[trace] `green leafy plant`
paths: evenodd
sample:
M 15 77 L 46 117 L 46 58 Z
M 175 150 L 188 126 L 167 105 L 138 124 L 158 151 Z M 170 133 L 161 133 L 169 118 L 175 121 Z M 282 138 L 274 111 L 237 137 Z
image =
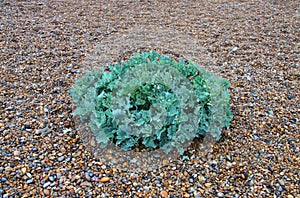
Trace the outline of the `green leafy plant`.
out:
M 88 72 L 81 78 L 77 80 L 75 84 L 70 90 L 70 94 L 74 101 L 76 108 L 74 115 L 79 115 L 82 121 L 87 122 L 97 141 L 103 148 L 111 141 L 124 150 L 130 150 L 137 147 L 149 150 L 161 148 L 167 153 L 170 149 L 175 148 L 182 154 L 184 142 L 192 140 L 196 137 L 209 133 L 218 140 L 221 136 L 221 127 L 229 127 L 232 117 L 229 104 L 229 94 L 227 90 L 230 86 L 229 82 L 203 69 L 197 68 L 197 65 L 191 61 L 187 63 L 183 60 L 177 61 L 156 52 L 135 53 L 128 61 L 109 66 L 109 70 L 95 70 Z M 176 71 L 188 81 L 191 87 L 197 103 L 189 103 L 189 97 L 184 93 L 188 91 L 183 86 L 176 88 L 170 86 L 173 82 L 177 85 L 184 85 L 182 79 L 174 77 L 174 75 L 156 82 L 157 78 L 152 78 L 155 80 L 147 81 L 149 78 L 148 74 L 155 77 L 156 73 L 147 72 L 144 68 L 148 67 L 163 68 L 157 72 L 157 77 L 162 73 L 169 73 L 162 69 L 169 67 Z M 140 67 L 140 73 L 136 74 L 139 77 L 131 79 L 130 83 L 120 86 L 120 80 L 130 71 Z M 121 107 L 124 107 L 130 119 L 124 119 L 117 116 L 119 111 L 125 110 L 114 109 L 113 101 L 117 101 Z M 133 126 L 137 128 L 142 126 L 146 126 L 139 131 L 139 134 L 124 129 L 127 127 Z M 196 119 L 190 120 L 187 110 L 197 115 Z M 129 96 L 129 100 L 123 99 L 123 95 Z M 147 80 L 139 82 L 142 78 Z M 182 124 L 183 122 L 192 124 Z M 123 123 L 119 119 L 123 119 Z M 197 132 L 190 132 L 193 130 Z

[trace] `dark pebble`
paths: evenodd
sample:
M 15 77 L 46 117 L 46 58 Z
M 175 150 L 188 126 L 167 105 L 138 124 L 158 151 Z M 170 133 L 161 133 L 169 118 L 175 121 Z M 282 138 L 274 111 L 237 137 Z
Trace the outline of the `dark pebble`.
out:
M 7 180 L 7 178 L 6 177 L 2 177 L 1 180 L 1 182 L 6 182 Z
M 55 177 L 51 175 L 50 177 L 49 175 L 49 179 L 51 182 L 55 181 Z
M 145 174 L 141 177 L 144 179 L 146 179 L 148 176 L 148 174 Z

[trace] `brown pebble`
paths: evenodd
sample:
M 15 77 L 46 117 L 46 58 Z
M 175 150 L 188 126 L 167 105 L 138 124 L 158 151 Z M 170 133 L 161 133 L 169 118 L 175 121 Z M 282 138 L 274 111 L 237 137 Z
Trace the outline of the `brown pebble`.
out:
M 86 181 L 80 184 L 80 186 L 84 188 L 85 187 L 93 187 L 91 183 Z
M 189 198 L 190 196 L 190 195 L 186 193 L 185 195 L 184 193 L 184 198 Z
M 162 191 L 161 194 L 162 197 L 168 197 L 168 192 L 164 191 Z
M 80 151 L 78 152 L 74 154 L 73 153 L 73 157 L 77 157 L 81 155 L 82 152 Z
M 100 180 L 100 182 L 104 183 L 110 181 L 110 178 L 108 177 L 102 177 Z

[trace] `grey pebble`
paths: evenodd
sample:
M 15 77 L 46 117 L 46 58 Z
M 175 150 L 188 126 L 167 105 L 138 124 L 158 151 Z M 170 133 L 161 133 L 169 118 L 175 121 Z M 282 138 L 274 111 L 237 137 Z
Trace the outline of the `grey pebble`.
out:
M 91 181 L 91 177 L 90 177 L 89 173 L 85 173 L 85 177 L 87 181 Z
M 282 180 L 283 179 L 279 180 L 280 185 L 283 186 L 285 185 L 284 181 Z
M 33 184 L 34 182 L 34 180 L 32 179 L 30 179 L 25 182 L 28 184 Z
M 59 163 L 60 162 L 64 160 L 64 156 L 62 156 L 58 158 Z
M 57 179 L 60 179 L 62 175 L 61 173 L 57 173 L 56 175 Z
M 48 189 L 44 189 L 43 191 L 45 195 L 50 195 L 50 191 Z
M 28 171 L 26 174 L 28 178 L 32 178 L 32 176 Z
M 17 150 L 14 151 L 14 156 L 19 156 L 20 154 L 21 153 Z
M 43 188 L 44 188 L 48 187 L 51 183 L 50 182 L 46 182 L 43 186 Z
M 147 193 L 149 191 L 150 187 L 146 186 L 144 186 L 143 188 Z

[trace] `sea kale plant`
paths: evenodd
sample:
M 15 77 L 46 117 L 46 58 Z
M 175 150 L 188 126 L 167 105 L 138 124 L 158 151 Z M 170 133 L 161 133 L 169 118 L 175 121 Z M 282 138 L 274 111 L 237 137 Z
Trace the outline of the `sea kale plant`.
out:
M 229 127 L 232 116 L 230 110 L 228 89 L 230 85 L 229 82 L 203 69 L 198 68 L 196 64 L 190 61 L 186 62 L 182 60 L 177 61 L 153 51 L 134 54 L 128 61 L 109 66 L 108 69 L 96 70 L 88 72 L 81 78 L 77 80 L 75 84 L 70 90 L 70 94 L 74 101 L 76 108 L 74 115 L 79 115 L 81 120 L 87 122 L 97 141 L 100 145 L 103 148 L 111 142 L 125 150 L 130 150 L 137 148 L 151 150 L 160 148 L 167 153 L 172 149 L 176 149 L 182 154 L 184 150 L 184 144 L 200 136 L 204 136 L 208 133 L 218 140 L 221 136 L 221 131 L 222 127 Z

